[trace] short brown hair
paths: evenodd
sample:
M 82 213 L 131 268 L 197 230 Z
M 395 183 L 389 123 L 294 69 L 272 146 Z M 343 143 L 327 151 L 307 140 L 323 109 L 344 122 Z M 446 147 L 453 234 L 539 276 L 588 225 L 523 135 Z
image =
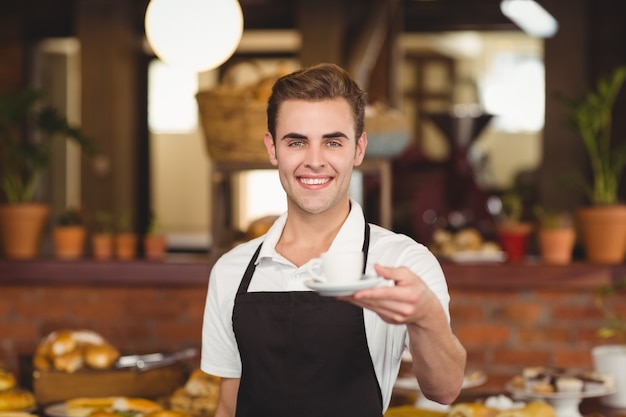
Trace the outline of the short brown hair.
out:
M 276 126 L 279 108 L 284 101 L 291 100 L 298 100 L 317 101 L 328 100 L 340 97 L 346 99 L 351 108 L 354 117 L 356 138 L 360 137 L 364 129 L 364 114 L 366 103 L 365 93 L 357 84 L 347 71 L 335 64 L 325 63 L 308 67 L 283 76 L 277 80 L 272 89 L 272 93 L 268 100 L 267 113 L 268 129 L 275 142 L 276 136 Z

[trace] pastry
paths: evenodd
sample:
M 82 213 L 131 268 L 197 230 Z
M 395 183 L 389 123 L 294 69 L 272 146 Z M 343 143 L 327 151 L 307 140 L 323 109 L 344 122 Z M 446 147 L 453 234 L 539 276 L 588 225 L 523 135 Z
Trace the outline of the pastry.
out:
M 112 405 L 112 409 L 118 411 L 135 411 L 140 413 L 145 414 L 162 409 L 162 406 L 154 401 L 142 398 L 128 397 L 117 397 Z
M 86 417 L 95 411 L 102 410 L 107 411 L 111 409 L 117 397 L 80 397 L 78 398 L 72 399 L 65 401 L 66 414 L 70 417 Z
M 502 411 L 498 413 L 496 417 L 556 417 L 556 414 L 552 406 L 542 401 L 532 401 L 527 404 L 523 408 L 518 408 Z
M 531 391 L 535 393 L 540 394 L 550 394 L 555 392 L 555 388 L 551 383 L 547 382 L 537 382 L 532 385 Z
M 94 369 L 110 369 L 115 363 L 120 354 L 116 348 L 106 342 L 104 338 L 97 333 L 90 330 L 61 330 L 50 333 L 38 346 L 33 357 L 33 365 L 35 369 L 46 371 L 52 369 L 72 373 L 88 366 Z
M 0 392 L 0 411 L 16 411 L 29 409 L 35 406 L 35 399 L 33 394 L 29 391 L 18 389 L 13 389 Z
M 184 386 L 176 390 L 170 398 L 170 409 L 193 415 L 198 415 L 213 414 L 216 410 L 219 397 L 221 378 L 207 374 L 198 369 L 193 371 Z
M 615 390 L 615 376 L 598 372 L 593 371 L 585 373 L 580 377 L 583 382 L 583 390 L 586 392 L 603 392 L 607 390 Z
M 73 350 L 68 352 L 61 355 L 55 356 L 52 361 L 53 365 L 56 370 L 63 371 L 70 373 L 76 372 L 78 369 L 82 368 L 84 361 L 83 356 L 81 352 L 77 350 Z
M 581 379 L 576 377 L 570 376 L 559 376 L 555 380 L 556 391 L 561 392 L 578 393 L 583 391 L 584 383 Z
M 15 376 L 11 372 L 4 370 L 0 368 L 0 391 L 3 391 L 8 390 L 14 388 L 16 383 Z
M 110 344 L 106 343 L 101 345 L 88 345 L 84 350 L 84 359 L 86 364 L 90 367 L 96 369 L 108 369 L 112 367 L 120 356 L 119 351 Z
M 487 406 L 482 403 L 458 403 L 460 404 L 453 405 L 448 414 L 448 417 L 494 417 L 498 414 L 498 410 Z
M 593 371 L 583 371 L 575 369 L 547 368 L 541 367 L 528 367 L 523 370 L 522 375 L 515 376 L 511 381 L 511 385 L 515 388 L 538 394 L 549 394 L 561 392 L 567 392 L 571 393 L 582 392 L 603 392 L 614 389 L 615 385 L 614 377 L 610 375 Z

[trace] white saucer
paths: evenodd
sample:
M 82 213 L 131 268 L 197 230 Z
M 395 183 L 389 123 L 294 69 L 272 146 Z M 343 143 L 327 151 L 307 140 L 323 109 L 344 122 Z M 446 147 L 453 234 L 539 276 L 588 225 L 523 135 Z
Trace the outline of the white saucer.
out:
M 373 275 L 365 275 L 358 281 L 351 283 L 329 283 L 321 282 L 315 279 L 310 279 L 304 282 L 306 286 L 324 296 L 345 296 L 354 294 L 355 291 L 373 287 L 385 281 L 383 278 Z

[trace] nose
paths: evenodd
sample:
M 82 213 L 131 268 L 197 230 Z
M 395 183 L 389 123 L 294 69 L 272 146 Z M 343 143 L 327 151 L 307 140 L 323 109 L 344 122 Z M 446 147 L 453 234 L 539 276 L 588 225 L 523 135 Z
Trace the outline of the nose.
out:
M 317 170 L 325 166 L 324 158 L 324 154 L 322 146 L 316 146 L 312 145 L 308 147 L 306 153 L 306 157 L 305 162 L 306 166 L 314 170 Z

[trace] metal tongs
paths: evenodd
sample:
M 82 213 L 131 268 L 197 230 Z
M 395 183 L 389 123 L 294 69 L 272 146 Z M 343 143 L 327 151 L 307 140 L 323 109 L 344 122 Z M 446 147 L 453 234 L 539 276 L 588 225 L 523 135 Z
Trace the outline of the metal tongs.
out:
M 116 368 L 136 368 L 142 371 L 166 366 L 179 361 L 192 358 L 198 354 L 198 350 L 195 348 L 189 348 L 184 350 L 169 354 L 160 353 L 156 353 L 140 355 L 128 355 L 119 357 L 115 365 Z

